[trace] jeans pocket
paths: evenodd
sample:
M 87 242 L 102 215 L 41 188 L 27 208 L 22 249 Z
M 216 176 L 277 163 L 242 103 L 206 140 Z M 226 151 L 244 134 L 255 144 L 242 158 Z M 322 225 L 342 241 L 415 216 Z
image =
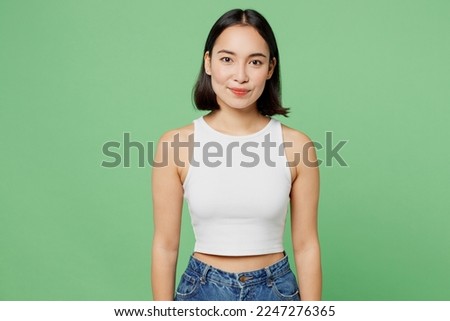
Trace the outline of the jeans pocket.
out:
M 199 278 L 195 276 L 192 276 L 184 272 L 182 276 L 179 284 L 177 288 L 175 297 L 175 301 L 178 301 L 187 300 L 194 296 L 199 288 L 200 282 Z
M 272 287 L 273 291 L 280 300 L 287 301 L 300 301 L 300 297 L 299 290 L 296 278 L 292 271 L 290 271 L 284 275 L 275 279 L 274 279 Z

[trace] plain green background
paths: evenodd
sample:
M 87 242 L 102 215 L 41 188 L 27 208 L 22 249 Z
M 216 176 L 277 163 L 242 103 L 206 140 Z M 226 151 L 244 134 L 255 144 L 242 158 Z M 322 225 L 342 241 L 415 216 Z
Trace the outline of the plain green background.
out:
M 397 0 L 221 1 L 74 1 L 26 1 L 0 0 L 0 162 L 0 300 L 150 300 L 150 251 L 152 235 L 151 166 L 139 167 L 137 149 L 132 150 L 131 167 L 103 168 L 100 163 L 112 160 L 101 153 L 103 144 L 109 141 L 123 142 L 123 133 L 130 133 L 131 139 L 142 143 L 155 142 L 164 131 L 187 124 L 203 114 L 192 107 L 191 90 L 200 66 L 203 46 L 210 27 L 223 12 L 236 7 L 257 9 L 269 20 L 276 34 L 280 50 L 284 105 L 292 108 L 290 118 L 277 117 L 287 125 L 305 132 L 314 140 L 323 144 L 327 130 L 333 132 L 334 145 L 340 140 L 349 140 L 340 153 L 349 166 L 321 166 L 320 232 L 324 277 L 323 300 L 450 300 L 450 203 L 449 198 L 450 44 L 448 40 L 450 2 L 445 0 Z M 194 247 L 188 212 L 185 207 L 178 273 L 179 277 Z M 287 232 L 286 249 L 292 252 Z M 319 158 L 325 159 L 324 150 L 319 150 Z

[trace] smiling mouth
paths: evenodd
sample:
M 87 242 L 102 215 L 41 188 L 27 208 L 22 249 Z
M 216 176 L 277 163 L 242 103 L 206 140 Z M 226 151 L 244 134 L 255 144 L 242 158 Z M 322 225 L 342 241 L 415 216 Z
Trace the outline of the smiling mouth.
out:
M 244 89 L 234 88 L 230 88 L 230 91 L 237 96 L 241 96 L 240 97 L 247 95 L 250 91 L 251 90 Z

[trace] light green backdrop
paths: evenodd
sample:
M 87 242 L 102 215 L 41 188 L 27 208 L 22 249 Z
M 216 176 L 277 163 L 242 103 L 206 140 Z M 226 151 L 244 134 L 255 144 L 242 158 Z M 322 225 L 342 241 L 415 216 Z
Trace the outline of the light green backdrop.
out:
M 312 139 L 323 144 L 327 130 L 333 132 L 333 141 L 349 140 L 340 153 L 350 167 L 321 165 L 320 235 L 322 248 L 324 280 L 323 300 L 450 300 L 450 199 L 449 195 L 450 45 L 448 41 L 450 2 L 443 0 L 397 0 L 221 1 L 73 1 L 25 1 L 1 0 L 0 5 L 0 287 L 0 300 L 151 300 L 149 275 L 152 223 L 150 165 L 139 169 L 137 147 L 131 150 L 131 167 L 103 168 L 101 163 L 112 159 L 102 154 L 102 145 L 109 141 L 123 142 L 124 132 L 140 143 L 155 142 L 164 131 L 187 124 L 202 114 L 191 106 L 191 89 L 200 65 L 203 45 L 210 27 L 223 12 L 236 7 L 258 9 L 270 21 L 279 42 L 284 104 L 292 109 L 290 118 L 279 118 L 287 125 L 306 132 Z M 178 277 L 184 268 L 193 246 L 189 217 L 185 209 Z M 318 154 L 323 160 L 325 155 L 322 149 Z

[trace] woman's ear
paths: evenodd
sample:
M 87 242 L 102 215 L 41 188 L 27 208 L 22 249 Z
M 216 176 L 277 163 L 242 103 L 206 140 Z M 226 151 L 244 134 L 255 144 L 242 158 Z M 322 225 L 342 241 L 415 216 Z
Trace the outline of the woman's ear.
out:
M 209 53 L 209 51 L 206 51 L 204 55 L 204 68 L 205 72 L 207 75 L 211 75 L 211 59 Z
M 269 64 L 269 69 L 267 79 L 270 79 L 272 76 L 275 69 L 276 64 L 277 62 L 275 57 L 274 56 Z

